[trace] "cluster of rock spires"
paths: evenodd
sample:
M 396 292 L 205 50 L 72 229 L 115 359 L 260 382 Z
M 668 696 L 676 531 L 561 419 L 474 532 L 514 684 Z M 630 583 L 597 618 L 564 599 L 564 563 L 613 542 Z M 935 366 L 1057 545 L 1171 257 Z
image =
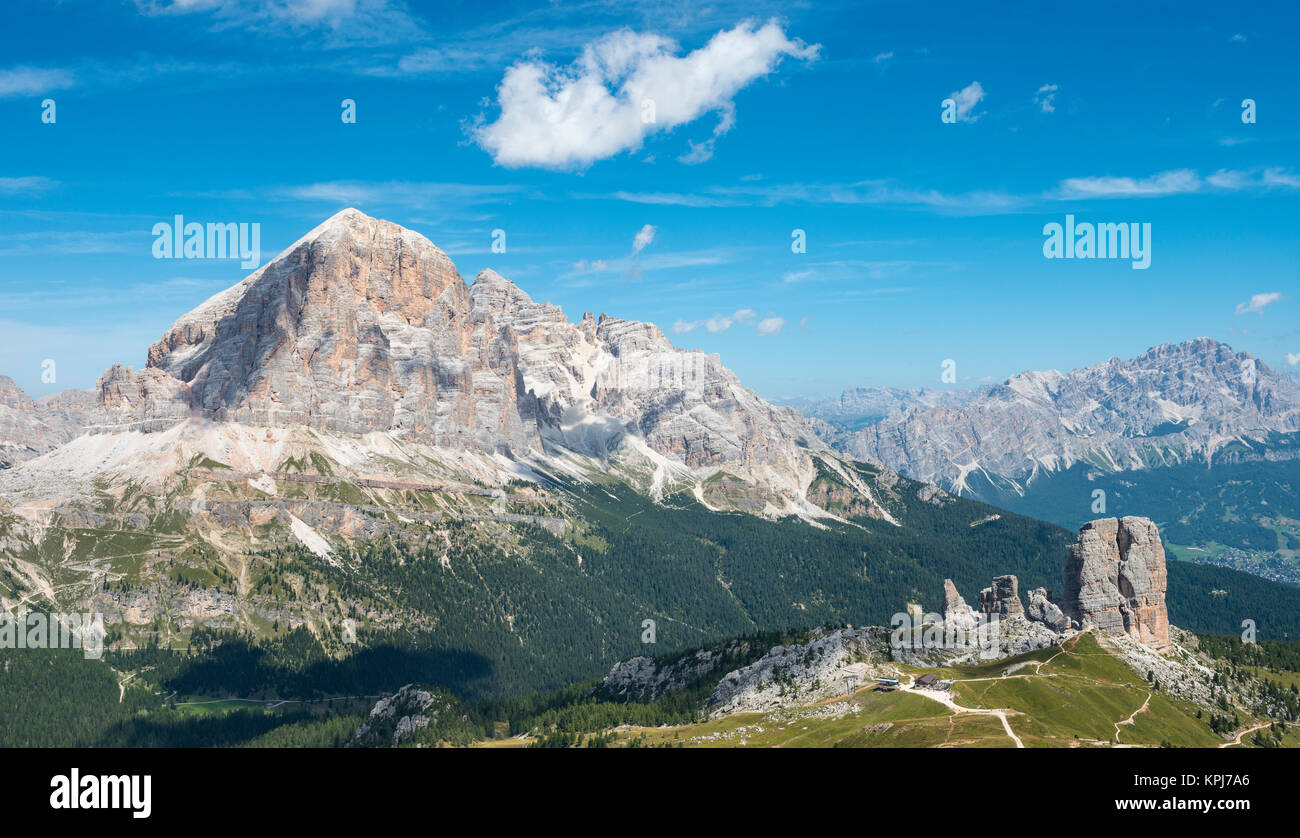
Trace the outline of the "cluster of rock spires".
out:
M 980 594 L 981 612 L 976 612 L 963 599 L 951 580 L 945 580 L 944 601 L 941 614 L 946 625 L 967 632 L 983 618 L 1040 623 L 1058 633 L 1092 627 L 1112 635 L 1125 635 L 1160 652 L 1168 649 L 1171 643 L 1165 597 L 1167 578 L 1164 549 L 1156 525 L 1147 518 L 1131 516 L 1096 520 L 1083 525 L 1064 569 L 1064 597 L 1058 602 L 1042 587 L 1027 592 L 1028 608 L 1020 602 L 1018 577 L 1011 575 L 998 576 Z

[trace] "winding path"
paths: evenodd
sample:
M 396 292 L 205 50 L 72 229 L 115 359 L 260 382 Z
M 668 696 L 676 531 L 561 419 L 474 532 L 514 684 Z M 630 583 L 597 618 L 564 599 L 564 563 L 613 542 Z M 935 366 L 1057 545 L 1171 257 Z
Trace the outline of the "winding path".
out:
M 919 689 L 913 685 L 899 687 L 900 691 L 907 692 L 927 698 L 942 704 L 950 709 L 955 713 L 967 713 L 979 715 L 991 715 L 999 718 L 1006 733 L 1015 742 L 1017 749 L 1026 747 L 1008 723 L 1007 712 L 1016 712 L 1002 709 L 969 708 L 956 704 L 955 700 L 945 691 L 935 691 Z
M 1127 719 L 1114 723 L 1115 731 L 1115 742 L 1119 745 L 1120 727 L 1123 725 L 1133 725 L 1135 722 L 1135 717 L 1139 714 L 1147 710 L 1150 701 L 1153 693 L 1149 691 L 1147 697 L 1142 706 L 1133 712 Z
M 1224 748 L 1241 745 L 1244 737 L 1251 733 L 1270 726 L 1272 722 L 1265 722 L 1246 729 L 1238 733 L 1233 741 L 1218 745 L 1218 748 Z

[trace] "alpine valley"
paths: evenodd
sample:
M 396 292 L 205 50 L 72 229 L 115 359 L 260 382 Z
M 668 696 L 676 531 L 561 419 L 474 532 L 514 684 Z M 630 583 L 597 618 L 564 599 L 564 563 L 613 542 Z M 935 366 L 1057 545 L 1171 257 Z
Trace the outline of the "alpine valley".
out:
M 1286 644 L 1246 651 L 1223 640 L 1249 615 L 1265 643 L 1300 635 L 1300 589 L 1225 567 L 1170 560 L 1166 577 L 1161 534 L 1177 558 L 1235 550 L 1289 558 L 1300 537 L 1300 391 L 1259 362 L 1205 338 L 1071 373 L 1026 373 L 975 393 L 858 391 L 837 408 L 773 406 L 745 387 L 717 356 L 676 348 L 656 325 L 587 313 L 576 321 L 488 269 L 467 284 L 446 254 L 420 234 L 350 209 L 329 218 L 251 275 L 181 317 L 148 350 L 145 368 L 110 367 L 93 388 L 34 400 L 0 377 L 0 604 L 5 612 L 103 613 L 108 642 L 102 660 L 56 651 L 4 656 L 5 744 L 424 744 L 493 741 L 586 744 L 771 740 L 738 728 L 780 726 L 805 713 L 830 734 L 807 744 L 1053 744 L 1125 742 L 1119 709 L 1166 684 L 1134 741 L 1203 744 L 1252 722 L 1287 724 L 1296 710 L 1268 679 L 1223 689 L 1214 662 L 1286 670 Z M 960 679 L 1023 670 L 1095 699 L 1087 720 L 1047 720 L 1007 738 L 1007 716 L 940 706 L 904 692 L 858 697 L 824 712 L 827 679 L 863 661 L 908 680 L 933 665 Z M 1001 662 L 890 658 L 878 628 L 911 607 L 949 614 L 992 579 L 985 601 L 1027 626 Z M 1078 527 L 1092 520 L 1123 558 L 1141 531 L 1161 602 L 1106 600 L 1106 618 L 1061 608 L 1050 592 L 1089 590 Z M 1165 620 L 1152 634 L 1110 635 L 1133 611 Z M 1058 701 L 1060 695 L 975 696 L 959 688 L 960 701 Z M 687 725 L 667 738 L 625 726 Z M 1092 511 L 1093 488 L 1106 491 L 1105 515 Z M 23 706 L 30 689 L 43 689 L 50 700 Z

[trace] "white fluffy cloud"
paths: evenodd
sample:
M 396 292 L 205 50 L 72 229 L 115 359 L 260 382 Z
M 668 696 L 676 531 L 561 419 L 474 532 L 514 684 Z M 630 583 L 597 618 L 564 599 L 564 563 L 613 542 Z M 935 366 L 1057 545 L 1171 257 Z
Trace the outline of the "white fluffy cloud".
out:
M 1267 292 L 1253 295 L 1248 302 L 1244 302 L 1237 304 L 1235 312 L 1238 316 L 1248 313 L 1262 313 L 1267 306 L 1282 299 L 1282 294 L 1279 292 Z
M 706 319 L 693 321 L 677 320 L 672 328 L 675 334 L 683 334 L 691 332 L 702 327 L 712 334 L 726 331 L 734 325 L 741 326 L 755 326 L 759 336 L 766 336 L 778 333 L 787 322 L 781 317 L 771 317 L 757 321 L 758 316 L 755 310 L 743 307 L 729 316 L 718 314 Z
M 951 93 L 949 97 L 955 101 L 955 116 L 958 121 L 965 122 L 975 122 L 984 114 L 973 111 L 985 96 L 985 91 L 977 80 L 961 90 Z
M 638 148 L 649 134 L 694 121 L 707 113 L 720 112 L 721 118 L 710 139 L 692 145 L 683 162 L 700 162 L 712 155 L 713 143 L 734 124 L 733 96 L 751 82 L 772 72 L 785 55 L 811 61 L 819 47 L 788 38 L 779 24 L 772 21 L 760 27 L 750 21 L 717 33 L 706 45 L 684 56 L 676 56 L 677 45 L 665 37 L 622 29 L 586 45 L 580 58 L 565 69 L 537 60 L 524 60 L 508 68 L 497 91 L 500 114 L 494 122 L 480 124 L 472 130 L 473 139 L 500 164 L 509 167 L 532 166 L 556 169 L 581 169 L 600 159 Z
M 1300 353 L 1287 353 L 1285 356 L 1288 365 L 1293 366 L 1300 364 Z

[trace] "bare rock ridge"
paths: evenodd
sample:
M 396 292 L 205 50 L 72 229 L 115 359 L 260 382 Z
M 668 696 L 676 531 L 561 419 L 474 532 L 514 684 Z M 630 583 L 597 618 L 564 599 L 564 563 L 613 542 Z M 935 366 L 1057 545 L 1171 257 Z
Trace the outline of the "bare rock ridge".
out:
M 13 467 L 55 448 L 78 436 L 95 401 L 91 391 L 69 391 L 34 400 L 24 392 L 7 376 L 0 375 L 0 468 Z
M 1161 652 L 1170 647 L 1169 624 L 1165 600 L 1167 581 L 1164 549 L 1156 525 L 1147 518 L 1129 516 L 1096 520 L 1082 526 L 1065 569 L 1065 612 L 1085 627 L 1093 626 L 1112 634 L 1124 634 Z

